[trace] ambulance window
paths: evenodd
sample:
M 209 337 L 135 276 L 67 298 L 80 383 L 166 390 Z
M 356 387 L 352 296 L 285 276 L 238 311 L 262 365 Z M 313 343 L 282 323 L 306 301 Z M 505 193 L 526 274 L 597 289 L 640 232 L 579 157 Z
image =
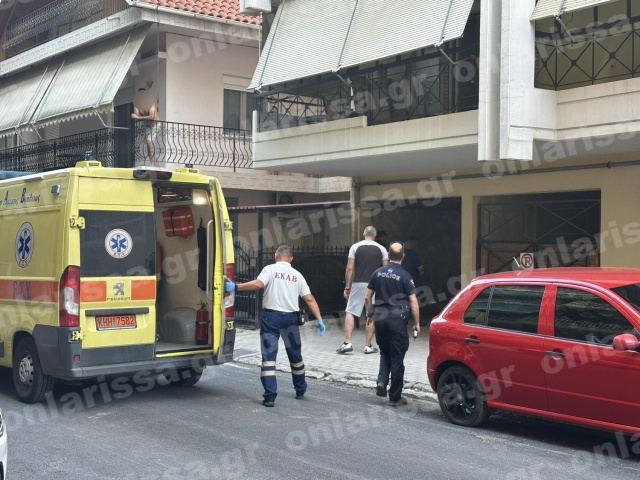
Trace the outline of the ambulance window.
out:
M 80 230 L 81 276 L 148 276 L 155 275 L 155 251 L 156 247 L 154 218 L 152 212 L 132 212 L 81 210 L 80 214 L 85 220 L 85 228 Z

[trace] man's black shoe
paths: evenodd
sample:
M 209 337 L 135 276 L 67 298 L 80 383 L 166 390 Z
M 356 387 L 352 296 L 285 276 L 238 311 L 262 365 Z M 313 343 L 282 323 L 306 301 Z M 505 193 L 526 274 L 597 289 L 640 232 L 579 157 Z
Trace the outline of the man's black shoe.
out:
M 299 400 L 303 400 L 304 398 L 305 392 L 303 391 L 296 391 L 296 394 L 295 399 Z
M 386 397 L 387 395 L 387 390 L 385 385 L 381 383 L 377 383 L 376 386 L 376 395 L 380 397 Z
M 393 407 L 404 406 L 408 403 L 406 399 L 401 397 L 401 398 L 396 401 L 389 400 L 389 406 Z
M 274 398 L 270 397 L 265 397 L 262 402 L 262 405 L 266 407 L 274 407 Z

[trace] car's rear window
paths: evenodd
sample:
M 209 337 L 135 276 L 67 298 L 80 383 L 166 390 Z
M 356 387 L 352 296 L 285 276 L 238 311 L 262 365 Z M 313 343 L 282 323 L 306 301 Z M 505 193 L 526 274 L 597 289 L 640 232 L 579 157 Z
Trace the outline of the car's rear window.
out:
M 638 311 L 640 312 L 640 283 L 635 283 L 610 289 L 616 293 L 624 299 Z
M 500 285 L 487 288 L 480 293 L 467 309 L 464 316 L 464 323 L 468 323 L 502 329 L 530 333 L 537 333 L 540 307 L 544 292 L 544 286 L 504 285 Z
M 85 228 L 80 230 L 80 241 L 81 275 L 86 277 L 113 276 L 148 276 L 155 275 L 155 254 L 156 248 L 154 216 L 152 212 L 136 212 L 81 210 L 80 214 L 85 220 Z

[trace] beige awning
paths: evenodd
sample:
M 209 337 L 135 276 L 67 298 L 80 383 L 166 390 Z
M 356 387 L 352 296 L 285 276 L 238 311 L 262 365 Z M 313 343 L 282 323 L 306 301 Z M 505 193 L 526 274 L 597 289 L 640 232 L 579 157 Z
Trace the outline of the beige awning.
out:
M 367 0 L 283 0 L 278 10 L 249 88 L 255 88 L 292 81 L 328 72 L 336 72 L 341 69 L 436 45 L 462 36 L 473 5 L 473 0 L 432 0 L 420 2 L 413 0 L 395 0 L 391 1 Z
M 531 17 L 531 21 L 539 20 L 545 18 L 559 16 L 562 14 L 573 11 L 587 8 L 591 8 L 600 4 L 612 2 L 617 0 L 540 0 L 538 1 Z
M 87 47 L 69 52 L 42 65 L 0 80 L 0 103 L 2 111 L 0 118 L 0 135 L 9 134 L 22 127 L 40 127 L 81 117 L 111 111 L 113 100 L 129 69 L 151 25 L 146 24 Z

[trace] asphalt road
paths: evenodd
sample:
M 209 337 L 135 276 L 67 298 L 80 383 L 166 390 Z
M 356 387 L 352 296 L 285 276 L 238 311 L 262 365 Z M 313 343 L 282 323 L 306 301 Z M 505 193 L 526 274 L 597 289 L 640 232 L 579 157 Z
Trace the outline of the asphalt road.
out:
M 153 385 L 148 379 L 110 384 L 58 385 L 53 401 L 31 407 L 15 400 L 8 370 L 0 370 L 0 406 L 5 413 L 9 437 L 9 480 L 98 479 L 156 480 L 161 479 L 368 479 L 528 479 L 628 479 L 640 477 L 640 439 L 621 439 L 612 434 L 588 431 L 507 415 L 493 416 L 489 426 L 479 429 L 456 428 L 445 420 L 435 402 L 410 399 L 407 406 L 394 409 L 370 390 L 309 379 L 308 399 L 295 401 L 289 375 L 278 373 L 280 392 L 275 408 L 262 407 L 259 368 L 235 363 L 208 369 L 196 387 L 187 388 Z

